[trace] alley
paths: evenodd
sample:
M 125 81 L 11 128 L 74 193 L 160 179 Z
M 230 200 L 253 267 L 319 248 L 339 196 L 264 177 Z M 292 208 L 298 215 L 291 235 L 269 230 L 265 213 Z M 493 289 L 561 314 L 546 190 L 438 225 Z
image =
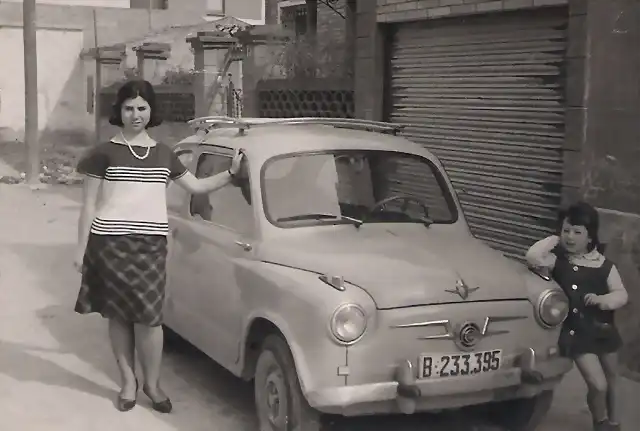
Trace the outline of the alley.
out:
M 160 415 L 151 411 L 148 401 L 141 394 L 139 407 L 124 415 L 113 407 L 117 389 L 116 371 L 106 339 L 104 322 L 98 317 L 82 317 L 72 312 L 80 276 L 72 270 L 71 259 L 75 239 L 79 189 L 71 188 L 32 192 L 24 187 L 0 185 L 0 416 L 4 429 L 19 429 L 59 431 L 87 430 L 137 430 L 146 428 L 158 431 L 242 430 L 251 431 L 256 429 L 251 386 L 236 379 L 199 353 L 181 343 L 167 351 L 164 368 L 164 387 L 174 400 L 175 412 L 170 415 Z M 330 428 L 337 431 L 412 430 L 424 429 L 426 420 L 434 424 L 429 430 L 489 430 L 475 425 L 471 418 L 440 415 L 393 418 L 335 420 Z M 573 372 L 565 381 L 542 431 L 580 431 L 588 429 L 589 421 L 583 402 L 583 387 Z M 630 407 L 639 394 L 638 386 L 624 381 L 624 413 L 628 431 L 636 428 L 640 414 Z

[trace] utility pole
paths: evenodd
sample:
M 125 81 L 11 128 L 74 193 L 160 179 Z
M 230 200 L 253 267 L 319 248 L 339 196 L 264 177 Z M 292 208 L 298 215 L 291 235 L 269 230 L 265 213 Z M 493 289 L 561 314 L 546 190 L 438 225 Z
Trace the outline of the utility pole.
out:
M 38 58 L 37 47 L 36 4 L 36 0 L 23 0 L 23 28 L 24 50 L 24 72 L 25 94 L 25 141 L 27 162 L 26 165 L 26 182 L 30 185 L 35 185 L 40 183 L 39 175 L 40 173 L 40 157 L 38 117 L 38 79 L 37 62 Z
M 151 32 L 152 28 L 152 8 L 153 10 L 152 0 L 148 0 L 148 5 L 147 3 L 148 9 L 148 31 Z

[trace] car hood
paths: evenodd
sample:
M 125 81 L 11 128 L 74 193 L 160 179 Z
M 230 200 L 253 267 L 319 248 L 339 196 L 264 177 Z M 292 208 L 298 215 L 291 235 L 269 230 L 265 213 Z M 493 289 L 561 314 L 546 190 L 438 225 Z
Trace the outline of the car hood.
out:
M 344 277 L 345 281 L 358 286 L 370 294 L 380 309 L 443 303 L 494 300 L 527 299 L 527 285 L 518 264 L 469 235 L 451 235 L 435 229 L 423 229 L 419 235 L 401 235 L 390 229 L 369 229 L 365 226 L 359 230 L 337 230 L 320 232 L 290 239 L 265 242 L 259 248 L 259 258 L 264 261 L 318 273 Z M 470 289 L 468 297 L 464 298 L 456 292 L 458 280 L 463 280 Z

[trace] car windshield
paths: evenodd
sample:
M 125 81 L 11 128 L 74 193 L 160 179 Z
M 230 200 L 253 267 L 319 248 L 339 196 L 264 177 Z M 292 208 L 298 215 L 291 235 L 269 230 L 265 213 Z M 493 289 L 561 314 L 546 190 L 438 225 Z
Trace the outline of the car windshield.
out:
M 314 224 L 407 223 L 441 224 L 454 223 L 458 217 L 453 198 L 443 177 L 435 165 L 425 158 L 405 153 L 367 150 L 363 151 L 342 151 L 302 153 L 276 157 L 266 162 L 262 176 L 262 184 L 265 213 L 270 222 L 281 227 L 291 227 Z

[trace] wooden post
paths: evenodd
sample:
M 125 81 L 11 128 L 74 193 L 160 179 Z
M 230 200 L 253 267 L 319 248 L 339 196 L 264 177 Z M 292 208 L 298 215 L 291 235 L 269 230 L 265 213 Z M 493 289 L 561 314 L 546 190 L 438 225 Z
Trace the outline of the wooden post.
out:
M 201 117 L 207 115 L 208 109 L 206 105 L 205 89 L 205 52 L 199 40 L 195 39 L 191 43 L 194 50 L 194 71 L 195 75 L 193 81 L 193 87 L 195 106 L 195 117 Z
M 315 43 L 317 34 L 317 26 L 318 0 L 306 0 L 307 13 L 306 17 L 307 21 L 307 35 L 312 39 L 312 43 Z
M 38 115 L 38 104 L 37 37 L 36 14 L 36 0 L 23 0 L 23 28 L 24 50 L 24 71 L 25 93 L 25 141 L 27 162 L 26 167 L 26 184 L 33 185 L 40 183 L 39 175 L 40 171 L 40 157 Z
M 345 63 L 347 70 L 347 74 L 350 79 L 354 79 L 356 53 L 357 25 L 357 0 L 347 0 L 346 7 L 346 33 L 345 37 L 346 41 L 345 52 Z
M 100 143 L 101 139 L 100 129 L 101 129 L 101 115 L 100 97 L 102 86 L 102 65 L 101 63 L 98 35 L 97 16 L 95 7 L 92 11 L 93 19 L 94 40 L 95 58 L 95 68 L 94 111 L 95 142 L 95 144 Z

